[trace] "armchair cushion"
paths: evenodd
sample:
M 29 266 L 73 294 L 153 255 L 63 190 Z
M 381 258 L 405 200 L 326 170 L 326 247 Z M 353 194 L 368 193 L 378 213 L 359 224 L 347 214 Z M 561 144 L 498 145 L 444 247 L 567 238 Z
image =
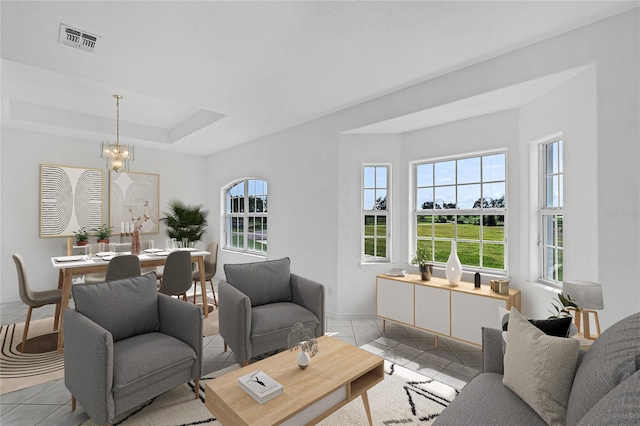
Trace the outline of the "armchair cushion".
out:
M 252 307 L 273 303 L 291 301 L 290 264 L 290 258 L 284 258 L 282 259 L 262 262 L 239 264 L 225 264 L 224 267 L 226 277 L 226 281 L 235 287 L 250 298 Z
M 158 331 L 160 325 L 159 323 L 156 278 L 155 274 L 151 273 L 147 275 L 111 281 L 100 285 L 85 284 L 72 286 L 73 297 L 76 302 L 76 310 L 111 333 L 114 342 L 140 334 Z M 118 291 L 113 291 L 116 287 Z

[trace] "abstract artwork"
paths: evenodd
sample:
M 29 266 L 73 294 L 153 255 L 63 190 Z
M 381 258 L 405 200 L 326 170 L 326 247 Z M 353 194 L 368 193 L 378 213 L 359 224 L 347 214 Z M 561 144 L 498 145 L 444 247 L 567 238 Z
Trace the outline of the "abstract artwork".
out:
M 138 217 L 147 214 L 150 218 L 143 222 L 140 233 L 159 233 L 159 175 L 155 174 L 131 172 L 123 172 L 117 173 L 110 171 L 110 222 L 115 235 L 124 231 L 120 228 L 124 222 L 129 222 Z
M 76 167 L 41 164 L 40 231 L 40 237 L 65 237 L 74 235 L 74 232 L 84 227 L 88 229 L 99 227 L 103 222 L 103 169 L 80 168 Z

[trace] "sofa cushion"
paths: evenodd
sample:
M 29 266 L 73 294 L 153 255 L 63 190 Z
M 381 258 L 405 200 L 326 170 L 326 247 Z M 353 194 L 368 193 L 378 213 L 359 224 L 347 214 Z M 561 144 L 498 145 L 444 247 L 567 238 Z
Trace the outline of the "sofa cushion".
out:
M 257 355 L 273 349 L 274 345 L 278 348 L 286 347 L 287 339 L 293 325 L 297 322 L 301 322 L 305 328 L 315 330 L 319 321 L 316 315 L 302 306 L 289 302 L 283 302 L 259 306 L 252 309 L 251 320 L 251 341 L 253 354 Z
M 567 315 L 567 317 L 543 319 L 528 319 L 529 322 L 548 335 L 560 337 L 569 337 L 571 334 L 573 317 Z M 501 307 L 499 307 L 503 332 L 508 330 L 509 311 Z
M 71 286 L 76 310 L 111 333 L 114 342 L 140 334 L 157 331 L 159 327 L 159 320 L 157 298 L 156 275 L 152 273 L 147 275 L 95 284 L 82 284 Z
M 224 267 L 227 282 L 235 287 L 250 298 L 252 307 L 272 303 L 291 301 L 290 266 L 290 258 L 284 258 L 278 260 L 240 264 L 225 264 Z
M 461 392 L 437 418 L 433 426 L 469 425 L 478 426 L 511 425 L 546 426 L 546 422 L 527 404 L 502 383 L 503 375 L 494 373 L 484 373 L 477 376 L 463 388 Z
M 509 325 L 509 330 L 504 361 L 504 374 L 503 383 L 519 396 L 541 417 L 550 425 L 564 425 L 566 417 L 567 405 L 574 375 L 580 343 L 577 339 L 569 339 L 547 335 L 532 324 L 513 307 L 510 312 Z
M 584 356 L 576 372 L 574 382 L 569 401 L 567 416 L 567 426 L 574 426 L 606 395 L 617 386 L 638 371 L 640 367 L 640 312 L 622 320 L 607 329 L 594 342 Z
M 632 425 L 640 423 L 640 370 L 632 376 L 621 383 L 593 406 L 579 422 L 579 426 L 606 426 Z

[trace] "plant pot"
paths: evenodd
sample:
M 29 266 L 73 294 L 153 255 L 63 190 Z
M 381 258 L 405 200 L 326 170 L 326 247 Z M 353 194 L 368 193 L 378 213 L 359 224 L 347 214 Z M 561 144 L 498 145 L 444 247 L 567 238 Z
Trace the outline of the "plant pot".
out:
M 432 276 L 433 269 L 433 265 L 429 264 L 420 264 L 419 267 L 421 273 L 421 277 L 422 281 L 430 281 L 430 280 Z
M 76 245 L 79 246 L 84 246 L 88 244 L 88 241 L 76 241 Z
M 297 359 L 297 363 L 300 368 L 304 370 L 310 363 L 310 356 L 304 351 L 302 351 L 298 354 Z
M 99 238 L 98 243 L 105 243 L 107 244 L 111 241 L 108 239 L 100 239 Z

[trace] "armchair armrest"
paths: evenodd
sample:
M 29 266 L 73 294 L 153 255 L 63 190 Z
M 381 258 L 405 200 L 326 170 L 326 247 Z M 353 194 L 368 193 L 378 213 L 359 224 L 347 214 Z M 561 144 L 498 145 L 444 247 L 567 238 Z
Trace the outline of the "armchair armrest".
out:
M 219 311 L 218 309 L 219 321 L 219 331 L 225 342 L 239 358 L 239 361 L 248 360 L 248 356 L 251 346 L 250 338 L 251 328 L 251 302 L 248 296 L 244 294 L 225 280 L 221 280 L 218 287 Z
M 192 370 L 193 378 L 200 378 L 202 374 L 203 334 L 203 317 L 202 310 L 200 306 L 185 302 L 160 293 L 158 293 L 158 310 L 160 322 L 160 327 L 159 332 L 173 337 L 183 342 L 193 348 L 197 356 L 197 360 Z
M 64 363 L 65 385 L 87 412 L 96 413 L 95 421 L 105 423 L 115 415 L 115 407 L 111 391 L 113 386 L 113 338 L 109 332 L 74 309 L 67 309 L 64 314 L 65 331 L 64 336 Z
M 491 372 L 501 374 L 504 372 L 503 359 L 504 361 L 503 344 L 502 331 L 497 329 L 482 327 L 482 340 L 483 344 L 482 349 L 482 372 Z
M 304 307 L 315 314 L 319 318 L 319 323 L 316 329 L 315 336 L 319 337 L 324 334 L 325 308 L 325 294 L 323 285 L 311 280 L 292 273 L 290 276 L 291 282 L 292 298 L 292 302 Z

